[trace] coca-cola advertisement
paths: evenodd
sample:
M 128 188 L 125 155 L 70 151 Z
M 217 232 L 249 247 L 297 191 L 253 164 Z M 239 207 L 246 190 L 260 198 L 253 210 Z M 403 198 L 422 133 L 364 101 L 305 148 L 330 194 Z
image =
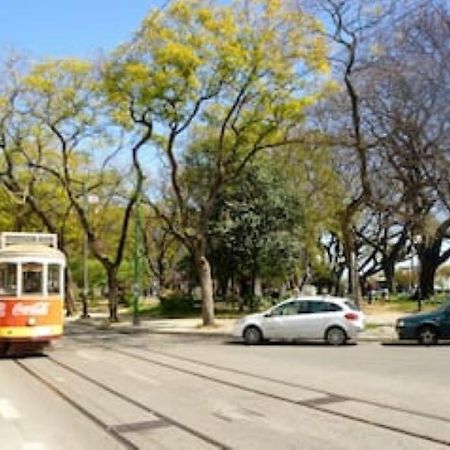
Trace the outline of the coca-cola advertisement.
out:
M 49 324 L 57 322 L 61 320 L 62 312 L 62 304 L 60 299 L 55 301 L 17 300 L 11 300 L 0 302 L 0 325 L 13 325 L 22 326 L 26 325 L 27 318 L 32 317 L 37 319 L 37 324 Z
M 19 302 L 14 305 L 12 309 L 12 316 L 43 316 L 47 315 L 49 310 L 49 306 L 48 302 L 39 302 L 31 304 L 26 304 Z

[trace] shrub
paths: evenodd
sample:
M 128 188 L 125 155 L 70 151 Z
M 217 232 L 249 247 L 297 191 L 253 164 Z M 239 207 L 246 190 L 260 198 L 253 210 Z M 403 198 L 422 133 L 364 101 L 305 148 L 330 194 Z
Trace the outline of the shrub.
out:
M 253 295 L 255 296 L 248 296 L 244 298 L 244 303 L 250 312 L 258 311 L 267 309 L 274 304 L 273 299 L 269 297 L 261 296 Z
M 160 309 L 162 314 L 173 317 L 187 315 L 191 314 L 198 311 L 198 302 L 191 296 L 187 294 L 180 292 L 169 292 L 164 295 L 160 297 Z

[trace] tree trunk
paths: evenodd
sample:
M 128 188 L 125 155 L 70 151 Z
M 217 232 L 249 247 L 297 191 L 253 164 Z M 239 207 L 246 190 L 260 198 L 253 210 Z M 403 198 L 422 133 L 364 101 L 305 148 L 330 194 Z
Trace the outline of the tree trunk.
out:
M 254 289 L 253 293 L 254 295 L 259 297 L 262 296 L 262 281 L 260 277 L 256 276 L 254 279 Z
M 195 264 L 200 282 L 201 289 L 202 303 L 202 317 L 204 326 L 213 325 L 215 320 L 214 310 L 213 289 L 213 285 L 212 281 L 210 264 L 205 255 L 199 254 L 195 256 Z
M 343 229 L 343 238 L 344 250 L 348 272 L 348 291 L 358 307 L 360 304 L 360 300 L 359 277 L 357 269 L 357 260 L 355 252 L 353 236 L 348 224 L 344 224 Z
M 107 271 L 108 295 L 109 307 L 109 318 L 110 322 L 119 322 L 118 313 L 118 299 L 119 301 L 118 294 L 119 294 L 118 289 L 117 272 L 115 268 L 109 268 Z
M 332 290 L 333 295 L 338 296 L 342 296 L 341 280 L 344 271 L 344 267 L 340 266 L 337 270 L 333 271 L 332 278 L 333 281 Z
M 166 271 L 163 258 L 158 258 L 157 265 L 158 275 L 157 275 L 159 286 L 159 288 L 160 292 L 164 292 L 167 286 L 165 285 L 167 284 L 166 277 Z
M 419 292 L 416 294 L 421 298 L 425 299 L 431 297 L 434 293 L 434 280 L 437 269 L 441 263 L 440 258 L 440 252 L 442 241 L 437 239 L 432 245 L 423 245 L 417 249 L 420 263 L 419 284 Z
M 75 300 L 74 289 L 75 283 L 74 283 L 71 271 L 69 267 L 67 267 L 64 276 L 65 280 L 65 284 L 64 288 L 65 292 L 65 298 L 66 316 L 69 317 L 73 316 L 76 311 Z
M 392 294 L 396 292 L 395 279 L 395 261 L 393 260 L 388 260 L 383 266 L 383 271 L 385 276 L 386 282 L 386 286 L 390 293 Z
M 434 295 L 434 282 L 437 265 L 432 264 L 428 264 L 424 266 L 421 266 L 420 273 L 420 277 L 419 284 L 420 290 L 419 295 L 425 299 L 430 297 Z

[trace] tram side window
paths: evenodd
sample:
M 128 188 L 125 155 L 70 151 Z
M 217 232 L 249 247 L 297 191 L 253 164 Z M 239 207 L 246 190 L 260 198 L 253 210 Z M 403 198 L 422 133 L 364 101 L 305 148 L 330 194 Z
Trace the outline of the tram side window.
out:
M 60 292 L 60 266 L 56 264 L 50 264 L 48 267 L 48 293 L 51 294 L 59 294 Z
M 38 294 L 42 295 L 43 288 L 42 285 L 42 278 L 43 268 L 42 264 L 34 263 L 27 263 L 22 265 L 23 289 L 23 293 L 28 294 Z
M 17 271 L 16 264 L 9 263 L 5 264 L 0 264 L 0 296 L 11 295 L 16 295 L 17 279 Z

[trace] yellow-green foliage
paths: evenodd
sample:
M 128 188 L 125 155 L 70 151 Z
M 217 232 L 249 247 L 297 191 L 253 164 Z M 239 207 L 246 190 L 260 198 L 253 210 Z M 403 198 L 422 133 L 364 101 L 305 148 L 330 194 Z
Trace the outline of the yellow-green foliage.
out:
M 93 75 L 93 68 L 91 62 L 75 59 L 61 59 L 57 60 L 50 60 L 34 65 L 22 80 L 24 90 L 28 94 L 26 98 L 34 108 L 35 113 L 50 114 L 49 121 L 56 122 L 77 116 L 80 123 L 92 121 L 92 117 L 87 107 L 88 103 L 87 99 L 97 90 L 97 84 Z
M 328 71 L 325 42 L 318 33 L 322 26 L 312 17 L 286 7 L 284 1 L 258 0 L 248 2 L 252 13 L 248 15 L 244 0 L 229 6 L 203 0 L 179 0 L 173 2 L 167 11 L 151 13 L 143 22 L 131 43 L 120 47 L 114 56 L 104 68 L 104 87 L 114 108 L 114 117 L 123 125 L 130 124 L 130 104 L 137 110 L 150 112 L 165 124 L 180 123 L 188 117 L 193 103 L 203 96 L 213 97 L 209 103 L 222 105 L 222 114 L 226 114 L 228 104 L 241 88 L 249 95 L 242 115 L 243 125 L 271 121 L 271 124 L 302 119 L 305 107 L 317 100 L 317 85 L 316 80 Z M 300 76 L 307 68 L 309 75 L 305 77 Z

